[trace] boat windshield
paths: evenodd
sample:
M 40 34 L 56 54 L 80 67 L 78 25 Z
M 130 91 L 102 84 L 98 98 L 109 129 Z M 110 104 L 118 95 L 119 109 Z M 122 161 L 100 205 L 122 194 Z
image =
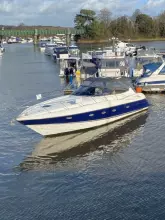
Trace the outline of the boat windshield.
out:
M 119 68 L 126 65 L 125 60 L 119 60 L 116 59 L 112 60 L 103 60 L 102 63 L 102 68 Z
M 156 62 L 158 63 L 151 63 L 144 65 L 143 66 L 143 73 L 142 77 L 147 77 L 151 75 L 153 73 L 160 67 L 162 63 Z M 164 71 L 163 69 L 160 73 L 160 74 L 164 72 Z
M 66 52 L 67 54 L 68 51 L 66 47 L 60 47 L 55 49 L 57 53 L 61 53 Z
M 125 92 L 129 90 L 129 86 L 123 83 L 121 80 L 108 78 L 88 78 L 88 79 L 84 81 L 82 85 L 75 91 L 71 94 L 73 95 L 80 96 L 103 96 L 113 94 L 119 94 Z

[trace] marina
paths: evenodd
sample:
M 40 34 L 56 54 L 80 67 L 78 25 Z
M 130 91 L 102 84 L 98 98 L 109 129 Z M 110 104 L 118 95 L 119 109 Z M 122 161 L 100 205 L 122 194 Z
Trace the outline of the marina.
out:
M 1 163 L 0 170 L 0 206 L 3 216 L 3 220 L 24 219 L 99 219 L 119 219 L 123 220 L 140 219 L 159 219 L 165 215 L 163 207 L 165 195 L 163 191 L 164 183 L 164 157 L 165 153 L 164 142 L 165 98 L 164 93 L 143 94 L 137 91 L 136 86 L 141 87 L 139 83 L 144 80 L 155 77 L 157 81 L 165 81 L 163 77 L 165 62 L 160 53 L 155 52 L 151 57 L 142 56 L 140 48 L 139 53 L 128 56 L 118 49 L 118 53 L 114 54 L 113 47 L 107 46 L 97 54 L 100 46 L 84 49 L 84 45 L 78 45 L 70 48 L 66 46 L 67 50 L 67 57 L 62 57 L 55 63 L 53 56 L 55 49 L 62 48 L 60 40 L 56 39 L 59 44 L 53 44 L 50 50 L 45 54 L 44 48 L 52 42 L 48 42 L 44 45 L 34 45 L 30 43 L 14 43 L 4 44 L 5 51 L 0 51 L 0 94 L 1 107 L 0 140 L 1 151 L 0 156 Z M 153 47 L 159 49 L 164 47 L 164 42 L 141 42 L 136 44 L 139 49 L 141 44 L 148 48 Z M 73 69 L 72 77 L 67 83 L 66 76 L 66 68 Z M 135 75 L 132 70 L 136 67 L 129 64 L 133 63 L 140 65 L 138 70 L 142 72 Z M 68 85 L 72 94 L 63 95 Z M 77 82 L 75 88 L 71 89 L 73 81 Z M 146 73 L 152 77 L 143 77 Z M 162 79 L 158 79 L 161 73 Z

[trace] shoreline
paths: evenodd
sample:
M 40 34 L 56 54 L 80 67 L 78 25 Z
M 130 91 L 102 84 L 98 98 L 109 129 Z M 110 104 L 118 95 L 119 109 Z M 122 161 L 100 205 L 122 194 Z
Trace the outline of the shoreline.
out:
M 121 39 L 121 41 L 130 42 L 145 42 L 160 41 L 165 41 L 165 38 L 136 38 L 138 39 L 133 39 L 127 40 L 129 39 L 125 40 L 127 39 Z M 83 39 L 76 42 L 79 44 L 95 44 L 104 43 L 108 43 L 112 41 L 107 40 L 99 39 L 101 40 L 87 40 Z

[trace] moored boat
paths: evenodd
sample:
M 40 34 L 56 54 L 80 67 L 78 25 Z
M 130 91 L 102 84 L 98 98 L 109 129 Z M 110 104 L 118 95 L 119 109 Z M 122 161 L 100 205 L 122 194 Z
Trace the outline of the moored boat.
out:
M 54 49 L 57 45 L 54 43 L 47 43 L 45 47 L 45 52 L 44 50 L 45 54 L 45 55 L 50 56 L 52 56 L 54 52 Z
M 143 73 L 135 82 L 135 87 L 141 89 L 141 91 L 148 92 L 164 92 L 165 90 L 165 63 L 163 59 L 162 62 L 155 62 L 144 65 L 143 66 Z
M 104 125 L 132 115 L 147 109 L 149 105 L 143 93 L 136 93 L 127 79 L 123 78 L 118 79 L 106 78 L 89 78 L 85 80 L 81 86 L 69 96 L 64 96 L 46 101 L 33 106 L 25 110 L 17 119 L 17 121 L 24 125 L 25 125 L 43 136 L 47 136 L 71 132 L 79 130 L 87 129 Z

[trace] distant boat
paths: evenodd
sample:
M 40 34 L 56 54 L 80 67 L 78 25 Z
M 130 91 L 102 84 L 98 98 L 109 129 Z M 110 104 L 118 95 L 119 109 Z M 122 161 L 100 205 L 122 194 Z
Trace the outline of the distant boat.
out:
M 40 41 L 42 42 L 39 42 L 38 46 L 39 46 L 40 51 L 45 52 L 46 44 L 48 43 L 44 42 Z
M 45 47 L 45 52 L 44 50 L 45 54 L 45 55 L 50 56 L 52 56 L 54 52 L 54 49 L 57 45 L 54 43 L 47 43 Z
M 5 52 L 5 48 L 4 48 L 3 44 L 0 44 L 0 49 L 1 53 L 4 53 Z

